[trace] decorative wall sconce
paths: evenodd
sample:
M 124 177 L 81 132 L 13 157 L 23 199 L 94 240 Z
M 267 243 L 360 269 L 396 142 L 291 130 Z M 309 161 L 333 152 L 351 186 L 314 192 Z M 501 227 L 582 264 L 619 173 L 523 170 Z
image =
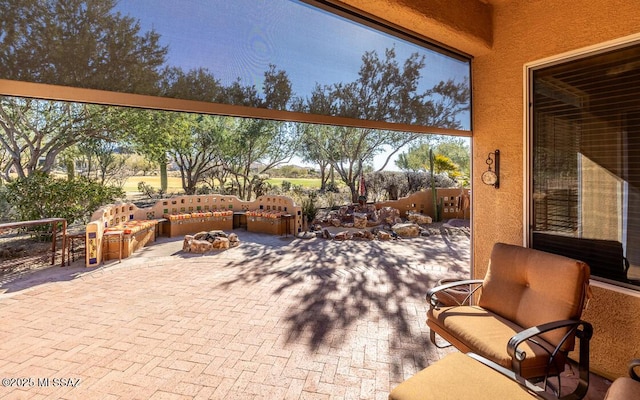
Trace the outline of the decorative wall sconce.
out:
M 490 152 L 486 160 L 486 164 L 488 165 L 488 170 L 483 173 L 481 177 L 483 183 L 487 185 L 494 186 L 495 188 L 499 188 L 499 175 L 500 153 L 499 149 L 494 151 L 495 152 Z M 491 169 L 493 164 L 493 170 Z

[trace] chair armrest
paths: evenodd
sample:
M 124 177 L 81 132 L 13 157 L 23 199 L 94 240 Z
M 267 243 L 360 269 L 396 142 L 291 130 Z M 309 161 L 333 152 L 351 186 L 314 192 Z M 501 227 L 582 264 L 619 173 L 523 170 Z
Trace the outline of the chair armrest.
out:
M 568 331 L 550 353 L 550 361 L 547 367 L 551 367 L 553 363 L 553 359 L 559 352 L 565 342 L 574 335 L 579 338 L 580 345 L 578 366 L 579 372 L 579 377 L 578 384 L 573 393 L 567 396 L 560 397 L 563 399 L 579 399 L 583 398 L 587 391 L 589 383 L 589 343 L 593 333 L 593 329 L 591 324 L 585 321 L 579 320 L 564 320 L 560 321 L 556 321 L 529 328 L 513 336 L 509 341 L 507 345 L 507 351 L 512 359 L 512 366 L 515 372 L 519 374 L 521 364 L 526 358 L 526 352 L 518 350 L 518 346 L 525 341 L 530 341 L 539 345 L 543 348 L 547 348 L 537 343 L 535 338 L 546 332 L 564 328 Z M 547 371 L 547 376 L 545 376 L 545 382 L 548 377 L 549 371 Z
M 640 381 L 640 376 L 635 370 L 635 368 L 640 367 L 640 359 L 634 359 L 630 362 L 629 367 L 629 376 L 633 379 L 637 381 Z
M 483 280 L 477 279 L 470 279 L 466 280 L 462 280 L 448 283 L 434 287 L 428 290 L 426 295 L 426 299 L 429 303 L 432 308 L 438 306 L 435 295 L 439 292 L 448 289 L 454 288 L 459 286 L 463 286 L 478 285 L 471 290 L 469 294 L 461 305 L 467 302 L 472 295 L 479 289 L 482 287 Z

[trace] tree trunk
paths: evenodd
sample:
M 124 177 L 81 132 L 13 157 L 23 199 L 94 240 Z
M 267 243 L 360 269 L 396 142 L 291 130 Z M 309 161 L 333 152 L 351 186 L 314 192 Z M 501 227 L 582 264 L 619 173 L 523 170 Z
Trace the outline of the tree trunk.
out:
M 349 188 L 351 193 L 352 199 L 352 203 L 357 203 L 359 199 L 359 196 L 357 188 L 355 183 L 351 182 L 349 182 Z
M 320 171 L 321 177 L 320 175 L 321 181 L 321 186 L 320 191 L 323 192 L 326 190 L 326 185 L 327 175 L 325 170 L 326 168 L 322 166 L 321 165 Z

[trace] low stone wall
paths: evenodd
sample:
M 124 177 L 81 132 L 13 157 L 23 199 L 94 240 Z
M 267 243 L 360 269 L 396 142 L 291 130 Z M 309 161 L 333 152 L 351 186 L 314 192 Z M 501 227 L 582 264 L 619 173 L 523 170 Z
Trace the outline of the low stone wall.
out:
M 219 230 L 233 230 L 233 211 L 199 212 L 187 214 L 181 214 L 173 215 L 165 214 L 164 217 L 168 220 L 166 232 L 170 237 L 182 236 L 202 231 Z
M 438 188 L 436 191 L 436 199 L 441 213 L 440 220 L 455 219 L 470 219 L 470 190 L 457 188 Z M 376 208 L 390 207 L 398 209 L 402 218 L 407 218 L 407 213 L 413 212 L 434 217 L 433 196 L 431 190 L 424 190 L 399 199 L 375 203 Z
M 140 209 L 132 203 L 122 203 L 106 205 L 93 213 L 91 221 L 86 228 L 86 266 L 95 266 L 106 260 L 119 257 L 116 239 L 120 241 L 123 259 L 143 246 L 154 241 L 156 234 L 163 234 L 172 237 L 213 230 L 233 230 L 234 216 L 239 214 L 247 218 L 247 231 L 275 234 L 291 233 L 300 232 L 302 228 L 302 210 L 290 197 L 268 195 L 259 197 L 253 201 L 242 201 L 237 196 L 214 195 L 186 195 L 160 200 L 150 207 Z M 122 238 L 112 234 L 109 241 L 104 240 L 105 231 L 122 232 Z M 137 224 L 146 226 L 135 233 L 131 231 L 131 227 Z

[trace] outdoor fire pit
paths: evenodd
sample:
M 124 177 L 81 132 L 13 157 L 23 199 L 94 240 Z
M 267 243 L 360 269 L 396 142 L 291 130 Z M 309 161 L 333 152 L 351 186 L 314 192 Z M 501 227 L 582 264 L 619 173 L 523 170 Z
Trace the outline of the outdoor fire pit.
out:
M 239 246 L 239 239 L 236 233 L 227 234 L 219 229 L 207 232 L 205 231 L 197 233 L 194 235 L 185 235 L 183 243 L 183 251 L 193 253 L 205 253 L 214 250 L 221 250 Z

